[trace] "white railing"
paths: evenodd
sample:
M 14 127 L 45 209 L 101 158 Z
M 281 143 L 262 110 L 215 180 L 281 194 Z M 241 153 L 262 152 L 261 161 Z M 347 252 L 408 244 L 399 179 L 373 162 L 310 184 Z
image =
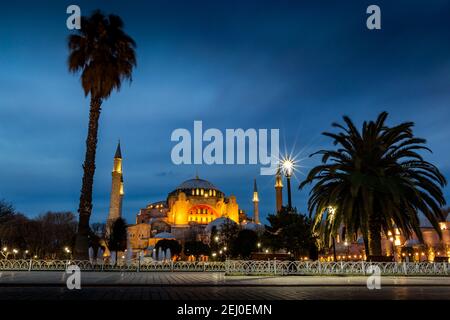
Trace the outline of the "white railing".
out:
M 418 263 L 410 262 L 409 263 L 403 262 L 368 262 L 364 261 L 354 262 L 322 262 L 316 261 L 312 262 L 290 261 L 245 261 L 230 260 L 225 262 L 225 270 L 226 274 L 235 274 L 254 275 L 258 274 L 295 275 L 367 275 L 369 266 L 378 266 L 382 275 L 431 275 L 450 276 L 450 267 L 448 263 L 444 262 L 440 263 L 422 262 Z
M 69 265 L 78 265 L 82 271 L 100 271 L 151 272 L 165 271 L 175 272 L 179 271 L 188 272 L 224 272 L 230 275 L 236 274 L 245 275 L 366 275 L 369 266 L 379 266 L 382 275 L 429 275 L 450 276 L 450 266 L 447 262 L 438 263 L 422 262 L 418 263 L 410 262 L 367 262 L 363 261 L 355 262 L 320 262 L 286 261 L 270 260 L 266 261 L 244 260 L 228 260 L 224 262 L 211 262 L 163 261 L 141 262 L 137 260 L 133 260 L 128 263 L 121 260 L 116 266 L 105 263 L 95 263 L 88 261 L 66 260 L 12 260 L 0 259 L 0 271 L 65 271 Z
M 124 261 L 120 261 L 114 265 L 104 262 L 99 263 L 82 260 L 37 260 L 33 259 L 25 260 L 12 260 L 0 259 L 0 271 L 65 271 L 69 265 L 77 265 L 83 271 L 120 271 L 125 272 L 170 271 L 184 271 L 207 272 L 211 271 L 218 272 L 225 272 L 225 262 L 209 262 L 163 261 L 141 262 L 137 259 L 132 260 L 128 262 Z

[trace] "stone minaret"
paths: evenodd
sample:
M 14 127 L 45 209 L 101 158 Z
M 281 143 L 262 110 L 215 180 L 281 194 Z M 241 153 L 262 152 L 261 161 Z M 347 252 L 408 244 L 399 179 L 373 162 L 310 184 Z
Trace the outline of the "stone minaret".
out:
M 280 170 L 277 170 L 276 177 L 275 187 L 276 195 L 276 211 L 277 213 L 281 211 L 282 205 L 282 191 L 283 187 L 282 178 Z
M 254 221 L 257 225 L 258 224 L 260 223 L 259 218 L 259 200 L 257 188 L 256 179 L 254 181 L 253 204 L 254 204 Z
M 122 216 L 122 201 L 124 193 L 123 185 L 122 164 L 122 158 L 120 145 L 120 141 L 119 141 L 114 158 L 114 162 L 112 174 L 112 185 L 110 199 L 110 206 L 108 218 L 107 225 L 110 225 L 113 221 Z

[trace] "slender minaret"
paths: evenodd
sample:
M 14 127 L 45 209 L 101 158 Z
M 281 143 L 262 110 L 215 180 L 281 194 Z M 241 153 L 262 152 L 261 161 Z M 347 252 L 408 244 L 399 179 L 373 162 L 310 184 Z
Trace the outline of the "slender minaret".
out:
M 121 217 L 122 214 L 122 206 L 124 194 L 124 187 L 123 178 L 123 174 L 121 174 L 120 190 L 119 192 L 120 198 L 120 202 L 119 211 Z
M 122 157 L 121 152 L 120 141 L 119 140 L 114 158 L 114 162 L 112 174 L 112 185 L 110 199 L 110 206 L 108 218 L 107 222 L 107 226 L 112 224 L 113 221 L 122 216 L 122 201 L 124 193 L 123 185 L 122 164 Z
M 276 211 L 277 213 L 281 211 L 282 205 L 282 191 L 283 187 L 282 178 L 281 174 L 280 169 L 278 169 L 276 175 L 275 187 L 276 195 Z
M 254 213 L 254 221 L 257 225 L 258 224 L 260 223 L 259 218 L 259 200 L 257 188 L 256 179 L 254 179 L 254 190 L 253 195 Z

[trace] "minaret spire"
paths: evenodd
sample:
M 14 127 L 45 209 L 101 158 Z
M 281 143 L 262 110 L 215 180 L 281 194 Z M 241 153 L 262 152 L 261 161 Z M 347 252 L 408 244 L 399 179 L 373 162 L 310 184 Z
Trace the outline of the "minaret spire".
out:
M 282 192 L 283 186 L 281 172 L 280 168 L 278 168 L 276 174 L 275 186 L 276 200 L 276 211 L 277 213 L 281 211 L 282 205 Z
M 114 158 L 117 158 L 122 159 L 121 148 L 120 144 L 120 140 L 119 138 Z
M 260 223 L 259 218 L 259 198 L 257 188 L 256 179 L 254 179 L 254 187 L 253 196 L 254 214 L 254 221 L 257 225 L 258 224 Z

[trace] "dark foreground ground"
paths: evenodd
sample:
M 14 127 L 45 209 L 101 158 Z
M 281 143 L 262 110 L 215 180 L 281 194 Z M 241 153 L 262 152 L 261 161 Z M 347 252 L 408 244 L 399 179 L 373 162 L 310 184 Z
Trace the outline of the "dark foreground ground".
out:
M 367 277 L 289 276 L 260 277 L 254 276 L 226 276 L 222 273 L 157 272 L 133 273 L 107 272 L 101 273 L 85 272 L 81 274 L 81 289 L 69 290 L 66 285 L 67 275 L 62 272 L 0 272 L 0 300 L 318 300 L 353 300 L 357 299 L 374 300 L 450 300 L 450 277 L 381 277 L 381 289 L 368 290 L 366 283 Z
M 361 299 L 402 300 L 449 299 L 450 293 L 450 287 L 445 288 L 415 287 L 388 287 L 375 291 L 370 291 L 366 288 L 360 287 L 284 287 L 252 287 L 248 288 L 240 287 L 174 287 L 84 287 L 80 290 L 71 291 L 65 288 L 49 287 L 16 287 L 0 288 L 0 299 L 15 300 L 61 300 L 181 300 L 298 300 L 352 300 Z

